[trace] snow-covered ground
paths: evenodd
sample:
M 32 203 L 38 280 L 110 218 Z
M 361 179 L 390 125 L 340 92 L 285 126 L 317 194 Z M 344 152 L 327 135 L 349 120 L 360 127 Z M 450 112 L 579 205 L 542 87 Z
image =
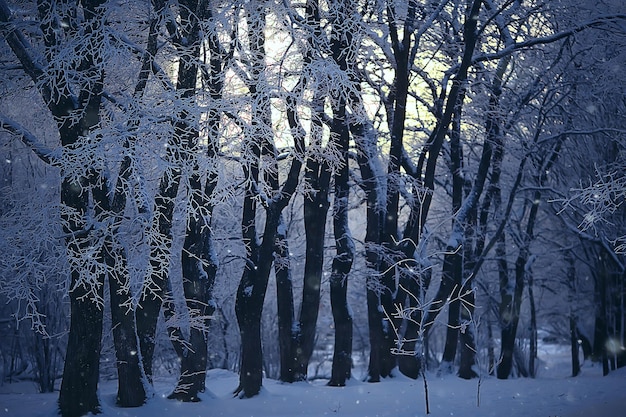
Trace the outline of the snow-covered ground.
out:
M 266 379 L 261 396 L 244 400 L 233 398 L 231 393 L 237 385 L 238 376 L 225 370 L 211 370 L 207 377 L 207 390 L 199 403 L 185 404 L 165 399 L 176 382 L 170 378 L 158 379 L 155 384 L 156 395 L 143 408 L 121 409 L 114 406 L 116 383 L 112 381 L 101 384 L 100 393 L 103 406 L 103 417 L 157 417 L 161 416 L 196 417 L 230 416 L 237 417 L 342 416 L 347 417 L 387 416 L 402 417 L 425 416 L 424 386 L 422 380 L 412 380 L 399 376 L 374 384 L 353 380 L 344 388 L 327 387 L 322 379 L 308 383 L 284 384 Z M 466 381 L 451 375 L 437 377 L 434 373 L 427 376 L 431 413 L 432 417 L 449 416 L 476 417 L 494 416 L 501 417 L 575 417 L 582 416 L 615 417 L 626 416 L 626 369 L 621 369 L 602 378 L 599 366 L 584 365 L 582 374 L 575 378 L 567 377 L 567 363 L 564 356 L 546 350 L 537 379 L 520 378 L 501 381 L 489 376 L 482 378 L 480 389 L 480 404 L 478 405 L 478 380 Z M 57 394 L 37 394 L 32 383 L 22 382 L 18 384 L 3 384 L 0 388 L 0 417 L 50 417 L 55 415 Z

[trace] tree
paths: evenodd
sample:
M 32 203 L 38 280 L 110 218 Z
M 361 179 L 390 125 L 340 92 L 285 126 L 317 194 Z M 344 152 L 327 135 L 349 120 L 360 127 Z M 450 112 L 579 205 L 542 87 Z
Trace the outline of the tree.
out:
M 242 167 L 245 179 L 245 189 L 241 228 L 246 250 L 246 263 L 238 288 L 235 308 L 240 330 L 242 349 L 239 387 L 234 392 L 242 397 L 251 397 L 259 394 L 262 384 L 261 315 L 273 259 L 277 232 L 282 213 L 296 189 L 304 151 L 303 138 L 296 132 L 294 139 L 294 153 L 287 177 L 281 187 L 279 183 L 276 150 L 270 135 L 271 127 L 270 98 L 267 85 L 265 59 L 266 55 L 264 30 L 266 25 L 267 6 L 262 1 L 251 3 L 245 8 L 249 59 L 248 77 L 245 81 L 251 97 L 251 122 L 242 146 Z M 261 242 L 257 234 L 256 221 L 257 201 L 259 196 L 265 212 L 265 220 Z

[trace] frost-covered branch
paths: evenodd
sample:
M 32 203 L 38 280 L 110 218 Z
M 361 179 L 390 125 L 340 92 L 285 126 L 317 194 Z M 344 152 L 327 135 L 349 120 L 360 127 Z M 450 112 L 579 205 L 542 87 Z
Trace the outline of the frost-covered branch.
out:
M 13 135 L 18 136 L 22 143 L 32 150 L 35 155 L 44 162 L 50 165 L 54 164 L 58 161 L 58 157 L 55 151 L 47 147 L 33 134 L 27 129 L 18 123 L 5 116 L 0 114 L 0 129 L 7 131 Z

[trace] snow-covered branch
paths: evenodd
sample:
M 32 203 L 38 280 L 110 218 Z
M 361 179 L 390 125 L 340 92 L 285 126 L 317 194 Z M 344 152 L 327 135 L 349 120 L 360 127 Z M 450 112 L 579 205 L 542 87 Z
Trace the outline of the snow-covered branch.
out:
M 44 162 L 48 164 L 53 165 L 57 162 L 58 158 L 55 151 L 47 147 L 33 134 L 24 127 L 18 123 L 5 116 L 0 114 L 0 129 L 4 130 L 16 136 L 38 157 Z

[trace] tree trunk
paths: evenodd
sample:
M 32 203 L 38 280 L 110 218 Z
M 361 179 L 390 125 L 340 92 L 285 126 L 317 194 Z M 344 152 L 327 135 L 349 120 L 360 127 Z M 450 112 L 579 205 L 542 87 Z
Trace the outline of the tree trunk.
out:
M 465 42 L 463 56 L 449 92 L 444 110 L 424 150 L 428 152 L 428 158 L 423 176 L 423 186 L 428 190 L 434 190 L 435 175 L 438 158 L 447 132 L 454 115 L 462 107 L 465 94 L 465 86 L 471 61 L 478 38 L 476 30 L 478 21 L 472 17 L 478 15 L 482 3 L 481 0 L 474 0 L 468 8 L 465 18 L 463 33 Z M 476 205 L 483 188 L 491 155 L 491 146 L 487 141 L 483 146 L 483 152 L 477 177 L 472 190 L 464 202 L 462 207 L 456 215 L 450 240 L 447 246 L 444 262 L 444 271 L 441 277 L 439 288 L 432 303 L 424 314 L 420 330 L 427 335 L 436 317 L 447 302 L 456 286 L 452 267 L 456 262 L 453 257 L 462 256 L 457 253 L 463 243 L 463 237 L 462 226 Z M 417 243 L 428 215 L 432 199 L 432 192 L 427 192 L 412 209 L 403 237 L 407 240 Z M 404 250 L 407 254 L 413 251 Z
M 535 378 L 536 374 L 537 343 L 537 322 L 535 301 L 533 287 L 534 283 L 532 271 L 528 271 L 528 290 L 530 313 L 530 318 L 529 363 L 529 374 L 531 378 Z
M 304 221 L 306 245 L 306 251 L 303 281 L 302 298 L 297 325 L 294 330 L 292 353 L 292 374 L 288 377 L 292 381 L 306 381 L 309 362 L 313 352 L 320 301 L 321 282 L 324 262 L 324 247 L 329 199 L 328 199 L 331 170 L 327 162 L 314 153 L 307 156 L 304 178 L 307 189 L 304 194 Z M 304 64 L 309 67 L 314 61 L 313 51 L 319 46 L 318 42 L 323 38 L 320 20 L 319 1 L 307 1 L 305 7 L 305 22 L 308 33 L 307 39 L 308 47 L 304 55 Z M 315 86 L 310 107 L 311 117 L 310 142 L 312 146 L 322 148 L 323 135 L 324 99 L 319 88 Z M 304 131 L 298 118 L 296 100 L 288 98 L 287 115 L 292 134 L 303 137 Z M 306 77 L 302 77 L 295 91 L 302 97 L 304 87 L 311 81 Z
M 174 135 L 167 147 L 168 159 L 174 165 L 162 176 L 154 203 L 153 223 L 149 234 L 150 252 L 150 266 L 148 276 L 144 283 L 136 314 L 137 329 L 144 370 L 148 379 L 152 381 L 153 371 L 152 366 L 156 335 L 156 327 L 162 304 L 163 297 L 169 287 L 169 263 L 171 256 L 173 214 L 182 174 L 180 166 L 188 157 L 184 151 L 192 151 L 198 139 L 197 120 L 185 110 L 181 110 L 177 116 L 174 126 Z M 207 14 L 207 5 L 201 1 L 185 0 L 179 10 L 180 29 L 185 42 L 174 42 L 180 58 L 177 77 L 176 90 L 182 100 L 193 100 L 195 96 L 201 40 L 200 20 Z M 154 7 L 159 11 L 164 5 L 159 4 Z
M 242 346 L 239 384 L 234 394 L 246 399 L 259 394 L 262 384 L 263 359 L 261 347 L 261 319 L 268 282 L 273 262 L 276 239 L 282 211 L 286 206 L 295 192 L 299 177 L 305 150 L 304 137 L 293 129 L 295 155 L 286 178 L 281 189 L 279 182 L 276 150 L 271 137 L 266 133 L 272 129 L 270 96 L 265 84 L 265 48 L 266 6 L 261 2 L 251 2 L 246 7 L 248 28 L 247 33 L 251 49 L 250 68 L 251 75 L 247 86 L 254 101 L 249 134 L 245 139 L 242 152 L 245 157 L 243 168 L 246 181 L 241 227 L 246 253 L 246 264 L 238 287 L 235 306 L 235 311 L 239 325 Z M 271 190 L 270 197 L 264 200 L 265 222 L 262 241 L 259 245 L 256 229 L 256 201 L 260 198 L 257 187 L 260 180 Z M 261 179 L 260 170 L 262 161 L 268 164 Z M 288 117 L 294 118 L 293 106 Z
M 493 375 L 496 367 L 495 356 L 494 345 L 492 325 L 490 321 L 487 325 L 488 335 L 488 371 L 489 375 Z
M 515 266 L 516 281 L 513 291 L 508 287 L 508 282 L 500 282 L 502 298 L 501 311 L 502 335 L 502 345 L 501 360 L 498 368 L 497 377 L 505 380 L 510 374 L 512 366 L 512 356 L 520 312 L 525 277 L 530 268 L 530 245 L 534 237 L 534 229 L 541 199 L 541 192 L 537 189 L 534 193 L 525 229 L 522 234 L 522 240 Z M 564 137 L 559 137 L 547 156 L 541 155 L 539 159 L 541 165 L 537 177 L 538 187 L 542 187 L 549 172 L 559 156 Z M 535 374 L 534 369 L 530 369 L 531 375 Z M 535 136 L 535 143 L 538 137 L 538 132 Z M 536 346 L 530 348 L 536 351 Z M 534 358 L 530 364 L 534 365 Z M 531 311 L 535 306 L 531 305 Z
M 105 254 L 105 259 L 109 269 L 109 281 L 111 313 L 111 322 L 116 358 L 118 377 L 118 390 L 115 402 L 121 407 L 137 407 L 143 405 L 147 398 L 144 374 L 141 367 L 140 359 L 138 354 L 139 350 L 135 319 L 134 308 L 129 286 L 127 264 L 125 254 L 119 253 L 123 250 L 119 244 L 115 245 L 107 238 L 105 251 L 114 251 L 119 248 L 115 255 Z
M 237 295 L 236 312 L 239 325 L 241 341 L 241 356 L 239 385 L 233 394 L 238 395 L 244 398 L 250 398 L 259 394 L 262 384 L 263 364 L 262 355 L 260 321 L 260 316 L 262 308 L 257 302 L 250 299 L 245 292 L 248 287 L 240 287 L 241 289 Z M 251 273 L 247 269 L 241 281 L 255 279 L 250 277 Z
M 292 276 L 291 274 L 288 243 L 284 221 L 281 215 L 276 240 L 274 267 L 276 282 L 276 289 L 280 357 L 280 381 L 289 383 L 294 382 L 294 359 L 295 333 L 293 328 L 295 311 L 294 306 Z
M 474 321 L 475 299 L 475 295 L 472 290 L 461 295 L 462 299 L 460 340 L 461 344 L 460 367 L 459 366 L 458 377 L 465 379 L 472 379 L 479 376 L 473 368 L 476 363 L 476 344 L 475 340 L 476 330 L 476 326 Z
M 349 196 L 350 189 L 349 180 L 349 161 L 348 157 L 350 134 L 346 118 L 346 99 L 338 97 L 337 102 L 333 107 L 333 119 L 331 129 L 331 135 L 337 143 L 337 149 L 341 156 L 341 164 L 336 170 L 334 178 L 335 186 L 335 196 L 333 210 L 333 220 L 336 254 L 333 260 L 330 282 L 330 293 L 332 313 L 335 326 L 335 342 L 331 378 L 328 385 L 333 386 L 345 386 L 346 380 L 350 379 L 352 363 L 352 339 L 353 335 L 352 318 L 347 299 L 348 277 L 354 258 L 354 246 L 348 224 Z M 348 30 L 344 30 L 344 25 L 334 20 L 332 29 L 331 46 L 334 59 L 342 71 L 347 71 L 348 67 L 345 51 L 352 47 L 352 33 Z M 336 7 L 337 18 L 343 21 L 350 18 L 346 4 L 342 3 Z
M 313 353 L 320 300 L 320 295 L 324 258 L 324 248 L 326 229 L 326 220 L 329 207 L 328 196 L 328 190 L 330 178 L 330 167 L 325 163 L 320 163 L 313 157 L 307 160 L 307 166 L 304 180 L 317 191 L 306 192 L 304 200 L 304 213 L 306 248 L 306 254 L 302 294 L 302 299 L 297 330 L 294 363 L 293 367 L 295 372 L 293 379 L 297 381 L 306 380 L 309 361 Z
M 273 262 L 273 252 L 281 208 L 273 205 L 267 208 L 265 225 L 262 244 L 257 247 L 252 246 L 248 256 L 246 265 L 237 292 L 235 310 L 240 329 L 242 349 L 241 354 L 240 383 L 234 394 L 244 398 L 249 398 L 259 394 L 262 384 L 263 362 L 261 343 L 261 320 L 264 300 L 270 273 Z M 248 198 L 255 198 L 250 193 Z
M 452 373 L 456 356 L 459 332 L 459 318 L 461 311 L 461 302 L 459 298 L 459 292 L 462 284 L 463 266 L 463 262 L 460 247 L 451 261 L 453 265 L 451 272 L 451 277 L 455 284 L 455 288 L 450 296 L 450 302 L 448 308 L 448 323 L 446 331 L 446 340 L 440 371 L 446 373 Z M 462 104 L 464 100 L 464 91 L 460 91 L 459 97 L 457 105 L 454 112 L 450 134 L 450 167 L 452 178 L 452 208 L 451 213 L 454 217 L 462 207 L 463 197 L 463 193 L 465 182 L 463 176 L 463 148 L 460 143 L 461 131 Z M 463 246 L 463 250 L 467 252 L 468 243 Z
M 365 126 L 361 123 L 356 123 L 349 126 L 357 146 L 357 159 L 362 180 L 360 185 L 365 193 L 366 197 L 366 218 L 365 257 L 367 270 L 366 283 L 366 299 L 370 349 L 368 369 L 368 382 L 379 382 L 381 377 L 389 376 L 395 362 L 391 354 L 392 342 L 390 338 L 389 329 L 385 325 L 385 318 L 382 312 L 382 294 L 384 290 L 379 273 L 381 260 L 380 245 L 384 211 L 382 201 L 380 182 L 382 178 L 377 174 L 376 163 L 376 139 L 372 125 Z
M 575 377 L 579 375 L 580 371 L 579 345 L 579 339 L 577 329 L 576 320 L 573 314 L 570 314 L 569 320 L 570 332 L 570 345 L 571 349 L 572 369 L 572 376 Z
M 70 183 L 69 179 L 63 179 L 61 194 L 62 204 L 75 210 L 74 214 L 64 215 L 64 231 L 69 236 L 67 245 L 70 256 L 71 279 L 70 288 L 70 326 L 62 381 L 59 396 L 59 404 L 60 414 L 64 417 L 77 417 L 90 413 L 96 414 L 101 412 L 97 391 L 99 379 L 99 364 L 101 349 L 103 318 L 103 301 L 104 273 L 93 267 L 85 267 L 77 264 L 87 251 L 91 243 L 89 236 L 73 237 L 85 232 L 82 220 L 88 206 L 89 192 L 81 191 L 90 189 L 89 181 L 85 180 L 82 184 Z
M 353 320 L 347 300 L 348 275 L 352 262 L 352 254 L 344 253 L 333 260 L 333 270 L 330 280 L 331 302 L 335 332 L 335 339 L 331 378 L 327 385 L 340 387 L 345 385 L 346 381 L 351 378 L 352 358 Z
M 213 297 L 213 288 L 218 266 L 212 235 L 213 204 L 211 198 L 217 184 L 218 175 L 214 167 L 206 173 L 207 178 L 203 180 L 203 174 L 197 161 L 192 161 L 194 169 L 189 179 L 187 225 L 181 258 L 182 267 L 183 291 L 190 320 L 189 339 L 184 341 L 183 334 L 177 324 L 169 329 L 171 338 L 179 357 L 181 368 L 177 385 L 168 398 L 188 402 L 200 401 L 198 394 L 205 391 L 206 371 L 208 363 L 207 341 L 209 324 L 216 307 Z M 219 103 L 223 93 L 223 58 L 217 35 L 212 31 L 208 36 L 207 46 L 210 52 L 209 63 L 209 71 L 202 71 L 203 79 L 214 103 Z M 221 114 L 217 109 L 211 109 L 207 112 L 208 144 L 205 154 L 208 159 L 216 163 Z M 199 23 L 211 17 L 206 3 L 197 2 L 196 7 L 198 11 L 195 18 L 190 18 L 194 24 L 192 31 L 193 37 L 200 41 Z M 195 85 L 197 69 L 185 62 L 186 68 L 184 85 L 189 86 Z M 198 133 L 191 130 L 185 139 L 190 150 L 198 148 Z M 198 55 L 198 49 L 193 49 L 193 54 Z M 173 311 L 166 313 L 172 315 Z M 202 149 L 197 149 L 198 154 Z
M 446 330 L 446 340 L 440 368 L 441 372 L 448 373 L 452 373 L 458 345 L 460 324 L 461 302 L 459 298 L 459 293 L 462 283 L 462 250 L 460 247 L 454 249 L 450 248 L 446 251 L 452 251 L 449 257 L 447 252 L 444 260 L 442 283 L 440 288 L 449 285 L 453 287 L 449 289 L 448 316 L 448 322 Z
M 595 360 L 601 361 L 604 376 L 608 375 L 609 371 L 609 361 L 607 349 L 608 336 L 607 313 L 607 284 L 606 284 L 608 272 L 606 262 L 606 255 L 600 250 L 598 265 L 598 270 L 595 275 L 596 313 L 593 348 Z
M 500 319 L 501 323 L 501 350 L 500 357 L 497 369 L 497 375 L 498 379 L 506 379 L 510 376 L 513 366 L 513 356 L 515 348 L 516 335 L 519 319 L 524 282 L 525 255 L 520 249 L 520 255 L 516 262 L 515 277 L 515 281 L 511 289 L 508 282 L 500 282 L 501 294 Z M 505 276 L 501 273 L 501 279 Z
M 92 282 L 97 289 L 95 294 L 89 293 L 88 289 L 78 283 L 80 274 L 76 271 L 72 271 L 72 289 L 70 293 L 71 321 L 62 382 L 59 397 L 59 408 L 63 417 L 80 417 L 88 413 L 97 414 L 101 412 L 97 391 L 99 376 L 99 362 L 100 356 L 103 319 L 103 309 L 93 297 L 102 297 L 103 281 L 100 277 L 97 282 Z
M 211 233 L 211 217 L 213 209 L 212 205 L 208 199 L 212 193 L 217 178 L 211 175 L 207 187 L 203 188 L 199 174 L 194 174 L 189 180 L 191 196 L 190 206 L 194 207 L 203 207 L 206 212 L 206 216 L 202 213 L 189 213 L 185 239 L 183 246 L 182 263 L 183 289 L 190 318 L 189 340 L 185 344 L 182 351 L 180 376 L 176 387 L 168 398 L 188 402 L 196 402 L 200 400 L 198 394 L 205 391 L 205 385 L 207 362 L 207 337 L 210 318 L 214 312 L 215 308 L 212 294 L 217 268 Z

